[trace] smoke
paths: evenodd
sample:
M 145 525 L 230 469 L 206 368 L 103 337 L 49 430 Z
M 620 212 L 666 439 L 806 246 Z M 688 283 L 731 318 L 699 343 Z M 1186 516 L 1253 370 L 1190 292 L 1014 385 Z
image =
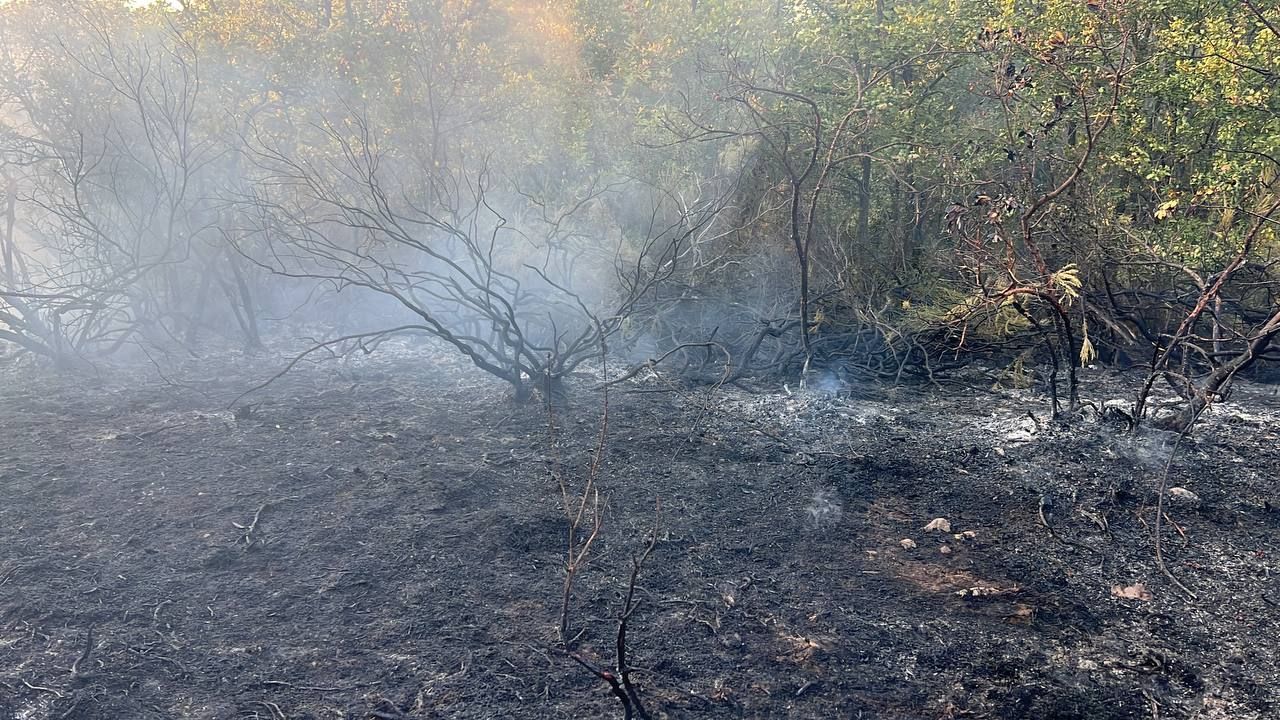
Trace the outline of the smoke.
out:
M 815 490 L 808 505 L 805 510 L 805 528 L 812 530 L 825 530 L 838 525 L 842 518 L 843 510 L 841 499 L 837 490 L 833 487 L 822 487 Z
M 688 341 L 713 340 L 736 354 L 752 346 L 756 365 L 782 364 L 796 344 L 794 257 L 780 235 L 762 243 L 751 228 L 780 212 L 776 194 L 760 193 L 762 141 L 751 135 L 692 143 L 671 120 L 686 110 L 712 120 L 729 119 L 715 89 L 725 81 L 702 62 L 720 46 L 691 34 L 671 57 L 640 39 L 592 37 L 596 7 L 411 3 L 400 7 L 346 2 L 341 13 L 324 16 L 317 4 L 72 5 L 19 2 L 0 7 L 0 146 L 12 184 L 2 196 L 19 198 L 12 238 L 23 239 L 22 251 L 0 271 L 0 293 L 40 297 L 21 306 L 0 300 L 39 355 L 87 359 L 161 350 L 180 356 L 206 342 L 255 348 L 275 342 L 340 336 L 417 323 L 465 342 L 498 365 L 569 352 L 602 326 L 612 349 L 638 361 Z M 837 378 L 819 378 L 821 392 L 839 392 Z
M 1166 432 L 1148 429 L 1144 427 L 1137 432 L 1122 434 L 1113 441 L 1112 446 L 1117 455 L 1128 459 L 1136 465 L 1149 470 L 1161 469 L 1169 459 L 1175 437 Z
M 826 395 L 836 395 L 847 389 L 847 384 L 840 376 L 837 371 L 829 369 L 823 369 L 816 371 L 808 381 L 808 387 L 811 391 Z

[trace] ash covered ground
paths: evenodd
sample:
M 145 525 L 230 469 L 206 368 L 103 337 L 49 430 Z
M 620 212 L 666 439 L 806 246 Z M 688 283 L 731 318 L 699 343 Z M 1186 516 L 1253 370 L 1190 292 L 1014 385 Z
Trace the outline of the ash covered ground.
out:
M 1246 720 L 1280 717 L 1280 488 L 1279 402 L 1268 387 L 1244 385 L 1179 446 L 1167 484 L 1188 491 L 1168 496 L 1162 546 L 1171 572 L 1197 595 L 1189 600 L 1158 570 L 1153 551 L 1156 498 L 1174 437 L 1157 431 L 1130 432 L 1089 412 L 1066 425 L 1049 424 L 1045 398 L 1031 391 L 992 391 L 990 378 L 975 369 L 968 388 L 822 385 L 822 393 L 783 387 L 692 387 L 643 373 L 609 392 L 608 451 L 599 484 L 606 501 L 604 527 L 575 585 L 570 625 L 582 654 L 608 664 L 631 563 L 660 507 L 658 544 L 640 576 L 628 642 L 640 692 L 655 718 L 1186 718 Z M 559 652 L 556 637 L 567 533 L 556 476 L 579 478 L 589 471 L 604 399 L 587 372 L 555 413 L 556 433 L 539 405 L 514 406 L 501 387 L 439 350 L 390 344 L 362 360 L 302 366 L 236 405 L 232 400 L 280 367 L 249 356 L 196 361 L 167 374 L 117 370 L 70 378 L 9 362 L 0 385 L 0 718 L 407 718 L 622 717 L 609 688 Z M 1084 396 L 1098 404 L 1131 398 L 1133 382 L 1097 371 L 1084 379 Z

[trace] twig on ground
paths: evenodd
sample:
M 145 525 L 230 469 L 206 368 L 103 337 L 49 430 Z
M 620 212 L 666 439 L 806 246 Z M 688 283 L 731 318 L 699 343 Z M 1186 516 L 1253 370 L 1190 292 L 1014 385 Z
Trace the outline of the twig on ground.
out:
M 179 428 L 188 424 L 186 421 L 164 425 L 147 431 L 139 433 L 132 433 L 129 435 L 138 440 L 144 440 L 168 430 Z
M 376 681 L 365 683 L 359 683 L 348 686 L 317 686 L 299 685 L 285 681 L 275 680 L 261 680 L 261 684 L 266 685 L 287 687 L 292 689 L 319 692 L 344 692 L 379 685 L 382 681 Z
M 156 605 L 153 611 L 153 622 L 158 622 L 158 615 L 161 610 L 164 606 L 173 602 L 172 600 L 164 600 Z
M 287 720 L 287 716 L 277 704 L 266 701 L 253 701 L 251 705 L 259 705 L 265 707 L 268 711 L 272 720 Z
M 86 673 L 82 672 L 82 666 L 87 663 L 91 655 L 94 645 L 94 629 L 91 624 L 87 629 L 84 649 L 81 655 L 75 660 L 71 666 L 70 671 L 73 681 L 87 677 Z
M 263 512 L 272 505 L 268 502 L 263 504 L 258 508 L 253 517 L 250 524 L 246 526 L 232 521 L 234 526 L 245 531 L 242 539 L 245 543 L 247 547 L 252 545 L 254 540 L 253 535 L 257 529 Z
M 0 572 L 0 587 L 4 586 L 7 583 L 24 567 L 21 563 L 15 563 L 13 566 L 2 572 Z
M 184 675 L 190 674 L 185 666 L 176 660 L 166 656 L 153 653 L 149 650 L 154 646 L 148 646 L 143 648 L 128 647 L 127 650 L 147 660 L 154 660 L 168 663 L 174 666 L 178 671 Z
M 50 693 L 61 699 L 65 697 L 63 693 L 56 689 L 49 687 L 35 685 L 25 680 L 22 680 L 23 685 L 30 689 L 37 691 Z
M 1088 546 L 1061 536 L 1049 521 L 1047 511 L 1052 513 L 1052 498 L 1048 495 L 1042 495 L 1038 504 L 1038 518 L 1041 524 L 1046 528 L 1053 539 L 1069 547 L 1086 551 L 1100 558 L 1105 563 L 1106 555 L 1100 551 Z

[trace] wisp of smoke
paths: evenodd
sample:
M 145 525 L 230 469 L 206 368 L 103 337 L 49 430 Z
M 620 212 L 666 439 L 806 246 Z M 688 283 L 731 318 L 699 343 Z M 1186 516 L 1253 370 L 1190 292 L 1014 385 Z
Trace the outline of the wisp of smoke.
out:
M 816 489 L 806 510 L 806 528 L 813 530 L 819 530 L 829 528 L 838 524 L 842 517 L 842 504 L 838 492 L 832 487 Z
M 815 373 L 809 381 L 808 386 L 810 389 L 818 393 L 828 395 L 834 395 L 838 394 L 845 389 L 845 384 L 836 372 L 829 370 L 822 370 Z
M 1170 439 L 1162 433 L 1142 432 L 1135 435 L 1124 437 L 1117 441 L 1116 448 L 1118 454 L 1129 458 L 1136 464 L 1142 467 L 1151 468 L 1161 467 L 1167 460 L 1171 451 Z

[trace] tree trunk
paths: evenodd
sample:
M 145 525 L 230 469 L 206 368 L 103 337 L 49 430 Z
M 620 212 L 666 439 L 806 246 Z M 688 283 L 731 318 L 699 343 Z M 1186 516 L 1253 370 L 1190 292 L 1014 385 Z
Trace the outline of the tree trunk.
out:
M 213 274 L 212 272 L 204 272 L 193 309 L 188 319 L 188 325 L 184 340 L 185 344 L 189 347 L 194 346 L 198 339 L 198 333 L 203 321 L 208 293 Z
M 861 160 L 861 175 L 858 202 L 858 210 L 856 232 L 856 242 L 859 248 L 868 249 L 869 241 L 869 217 L 871 202 L 871 191 L 872 169 L 871 159 L 869 155 L 864 155 Z M 862 151 L 867 152 L 865 146 Z
M 237 256 L 228 249 L 227 256 L 234 277 L 239 301 L 238 306 L 242 312 L 236 314 L 246 338 L 246 345 L 251 350 L 261 349 L 262 345 L 257 322 L 257 314 L 252 292 L 245 278 Z M 233 300 L 233 310 L 237 307 Z

